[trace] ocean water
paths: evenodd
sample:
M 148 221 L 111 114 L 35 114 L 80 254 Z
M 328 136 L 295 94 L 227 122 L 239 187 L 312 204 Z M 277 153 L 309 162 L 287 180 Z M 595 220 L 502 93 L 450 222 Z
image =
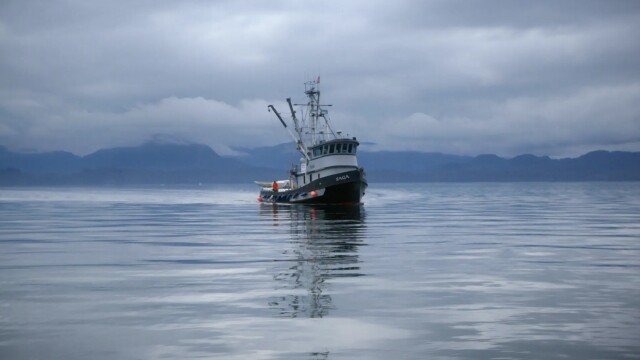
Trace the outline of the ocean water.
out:
M 256 202 L 257 188 L 245 185 L 189 188 L 52 188 L 0 189 L 0 359 L 601 359 L 640 359 L 640 183 L 478 183 L 474 184 L 371 184 L 361 207 L 326 208 L 264 205 Z

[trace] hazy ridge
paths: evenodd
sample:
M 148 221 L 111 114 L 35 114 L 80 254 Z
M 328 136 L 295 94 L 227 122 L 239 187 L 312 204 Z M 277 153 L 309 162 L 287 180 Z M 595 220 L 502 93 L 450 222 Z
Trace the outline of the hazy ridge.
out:
M 107 185 L 152 184 L 249 183 L 255 180 L 269 180 L 285 176 L 290 165 L 297 162 L 300 156 L 290 144 L 250 149 L 244 148 L 236 149 L 244 155 L 235 157 L 222 157 L 208 146 L 195 144 L 147 143 L 139 146 L 103 149 L 83 157 L 61 151 L 41 153 L 18 153 L 0 146 L 0 185 L 10 186 L 31 185 Z M 359 162 L 366 170 L 371 182 L 461 182 L 486 181 L 640 181 L 640 152 L 624 152 L 594 151 L 576 158 L 554 159 L 526 154 L 507 159 L 495 155 L 463 156 L 438 153 L 406 152 L 374 152 L 360 151 Z

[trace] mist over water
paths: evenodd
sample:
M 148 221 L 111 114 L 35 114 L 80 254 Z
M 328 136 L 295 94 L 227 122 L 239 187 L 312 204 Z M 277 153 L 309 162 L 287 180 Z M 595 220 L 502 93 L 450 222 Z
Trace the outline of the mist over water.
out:
M 245 185 L 189 188 L 80 188 L 0 189 L 0 359 L 154 359 L 158 358 L 291 359 L 477 359 L 502 358 L 525 359 L 623 359 L 640 357 L 640 183 L 476 183 L 470 184 L 371 184 L 361 207 L 322 207 L 276 206 L 256 203 L 257 188 Z

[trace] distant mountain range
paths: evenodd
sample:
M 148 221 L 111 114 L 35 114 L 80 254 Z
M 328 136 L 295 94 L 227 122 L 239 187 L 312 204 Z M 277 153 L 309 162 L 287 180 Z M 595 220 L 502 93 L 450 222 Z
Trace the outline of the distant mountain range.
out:
M 371 182 L 436 182 L 525 181 L 640 181 L 640 152 L 621 152 L 595 151 L 576 158 L 552 159 L 546 156 L 522 155 L 509 159 L 502 158 L 495 155 L 463 156 L 435 153 L 400 151 L 387 151 L 375 152 L 359 151 L 358 160 L 360 166 L 364 167 Z M 273 168 L 288 169 L 292 163 L 299 163 L 300 155 L 290 143 L 275 146 L 250 149 L 242 148 L 236 150 L 248 155 L 236 158 L 249 165 Z
M 104 149 L 83 157 L 65 152 L 53 152 L 29 154 L 12 152 L 0 146 L 0 185 L 114 185 L 137 184 L 185 184 L 249 182 L 255 178 L 274 179 L 283 172 L 272 169 L 247 165 L 235 159 L 221 157 L 208 146 L 193 144 L 186 145 L 153 143 L 149 143 L 139 146 Z
M 235 149 L 245 155 L 234 157 L 221 157 L 208 146 L 193 144 L 148 143 L 139 146 L 104 149 L 83 157 L 66 152 L 26 153 L 14 152 L 0 146 L 0 185 L 7 186 L 36 185 L 106 185 L 151 184 L 250 183 L 254 180 L 272 180 L 285 176 L 292 163 L 299 162 L 300 155 L 290 143 L 268 147 Z M 370 182 L 437 182 L 508 181 L 640 181 L 640 152 L 620 152 L 594 151 L 577 158 L 555 159 L 530 155 L 523 155 L 508 159 L 492 155 L 481 155 L 476 157 L 416 152 L 372 152 L 360 151 L 359 162 L 366 170 Z

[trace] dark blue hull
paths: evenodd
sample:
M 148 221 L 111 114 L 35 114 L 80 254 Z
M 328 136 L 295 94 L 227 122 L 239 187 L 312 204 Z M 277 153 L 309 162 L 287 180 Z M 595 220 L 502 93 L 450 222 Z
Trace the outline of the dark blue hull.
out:
M 358 169 L 321 178 L 296 189 L 285 189 L 275 192 L 272 190 L 263 189 L 260 194 L 259 200 L 264 202 L 279 203 L 312 204 L 359 204 L 363 196 L 368 185 L 366 179 L 366 175 L 362 169 Z

